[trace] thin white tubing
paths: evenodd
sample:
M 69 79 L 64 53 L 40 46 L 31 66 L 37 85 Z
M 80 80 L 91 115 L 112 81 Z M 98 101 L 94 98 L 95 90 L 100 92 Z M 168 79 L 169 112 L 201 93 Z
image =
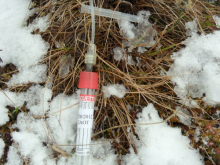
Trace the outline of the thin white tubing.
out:
M 91 44 L 94 44 L 95 34 L 95 18 L 94 9 L 93 0 L 90 0 L 91 11 L 92 25 L 92 33 L 91 40 Z

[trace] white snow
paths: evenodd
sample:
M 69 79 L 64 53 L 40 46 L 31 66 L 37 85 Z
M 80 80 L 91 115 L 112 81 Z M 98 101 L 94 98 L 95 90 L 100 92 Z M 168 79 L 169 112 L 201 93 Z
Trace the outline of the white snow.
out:
M 18 143 L 18 151 L 14 148 L 10 148 L 10 158 L 15 158 L 19 160 L 19 153 L 24 157 L 28 157 L 33 165 L 36 164 L 43 164 L 46 160 L 48 164 L 62 164 L 58 162 L 65 162 L 65 164 L 74 164 L 75 160 L 75 155 L 70 154 L 73 148 L 74 148 L 75 142 L 77 123 L 78 100 L 78 95 L 67 96 L 62 94 L 58 94 L 49 104 L 49 110 L 45 113 L 49 116 L 47 117 L 46 122 L 42 119 L 35 119 L 29 115 L 22 112 L 20 112 L 17 118 L 17 123 L 12 126 L 12 128 L 18 128 L 20 132 L 13 132 L 12 135 L 14 141 Z M 111 144 L 108 142 L 101 145 L 102 141 L 92 141 L 92 144 L 97 144 L 91 146 L 93 153 L 90 158 L 92 164 L 102 164 L 106 162 L 111 162 L 116 165 L 116 161 L 117 155 L 114 154 L 114 150 L 111 149 Z M 58 148 L 66 152 L 71 158 L 60 158 L 57 163 L 53 159 L 51 146 L 56 145 L 66 145 L 64 146 L 58 146 Z M 36 95 L 32 100 L 41 100 L 42 95 Z M 35 109 L 35 105 L 29 105 L 30 111 L 31 113 L 32 108 Z M 43 147 L 43 142 L 51 144 Z M 10 160 L 8 165 L 12 165 L 14 160 Z M 37 116 L 42 115 L 40 111 L 37 112 L 40 114 L 34 114 Z M 37 96 L 40 99 L 36 99 Z
M 3 139 L 0 138 L 0 158 L 1 158 L 4 152 L 5 143 L 4 143 Z
M 1 115 L 0 122 L 0 126 L 4 125 L 8 120 L 9 122 L 8 109 L 6 107 L 7 105 L 11 106 L 15 106 L 13 104 L 7 97 L 9 97 L 12 101 L 16 101 L 16 94 L 12 92 L 6 91 L 3 92 L 5 93 L 1 92 L 0 93 L 0 98 L 1 102 L 0 107 L 0 117 Z M 22 106 L 23 102 L 22 102 L 16 105 L 18 106 L 16 107 L 21 106 Z M 8 96 L 6 97 L 5 95 L 6 95 Z
M 110 142 L 102 141 L 100 140 L 95 142 L 93 141 L 90 143 L 95 144 L 97 145 L 92 145 L 91 147 L 93 155 L 90 155 L 89 159 L 90 165 L 101 165 L 106 164 L 113 165 L 117 165 L 117 160 L 116 162 L 117 156 L 118 155 L 114 154 L 114 149 L 111 149 L 111 145 Z M 62 157 L 58 160 L 57 165 L 76 165 L 76 159 L 75 155 L 69 158 L 66 158 Z
M 169 165 L 200 165 L 204 164 L 203 159 L 198 150 L 193 149 L 190 145 L 190 140 L 186 137 L 181 134 L 181 128 L 174 128 L 170 127 L 167 123 L 159 123 L 161 124 L 141 125 L 137 125 L 136 128 L 138 132 L 140 137 L 146 145 L 146 147 L 140 140 L 136 140 L 138 152 L 136 156 L 132 148 L 130 150 L 131 153 L 123 157 L 122 165 Z M 157 111 L 152 104 L 148 104 L 148 106 L 143 109 L 142 113 L 138 113 L 136 123 L 146 123 L 150 124 L 151 123 L 162 122 L 163 120 L 159 116 Z
M 17 108 L 17 107 L 21 107 L 24 103 L 25 100 L 27 103 L 26 107 L 31 110 L 30 111 L 29 114 L 34 115 L 43 115 L 43 101 L 44 101 L 44 108 L 44 112 L 48 111 L 49 107 L 49 103 L 48 102 L 50 99 L 52 95 L 52 91 L 46 88 L 44 92 L 44 87 L 43 87 L 39 85 L 35 85 L 31 87 L 25 93 L 21 93 L 15 94 L 17 93 L 10 92 L 7 90 L 5 90 L 3 94 L 3 92 L 0 92 L 0 98 L 1 102 L 0 107 L 0 116 L 1 114 L 0 126 L 4 124 L 8 121 L 9 121 L 8 113 L 8 109 L 5 107 L 8 105 Z M 44 100 L 41 98 L 44 93 Z
M 25 83 L 32 82 L 44 82 L 46 77 L 46 65 L 44 64 L 41 65 L 37 65 L 31 66 L 28 68 L 24 69 L 20 69 L 18 74 L 14 74 L 8 83 L 11 84 L 7 86 L 12 86 L 12 85 Z M 20 75 L 19 79 L 18 76 L 18 75 Z
M 4 165 L 16 165 L 14 164 L 19 165 L 23 165 L 23 161 L 15 146 L 15 144 L 11 144 L 13 145 L 9 147 L 9 150 L 7 159 L 7 163 Z
M 213 18 L 215 22 L 217 27 L 220 28 L 220 17 L 216 15 L 213 15 Z
M 35 27 L 41 30 L 45 30 L 48 25 L 47 21 L 47 17 L 40 18 L 33 23 L 33 25 L 23 27 L 26 17 L 33 14 L 28 8 L 29 4 L 30 4 L 30 0 L 12 0 L 10 1 L 0 1 L 0 12 L 1 10 L 0 19 L 1 24 L 0 29 L 0 43 L 1 47 L 0 56 L 3 61 L 0 65 L 2 67 L 10 63 L 14 64 L 17 68 L 19 72 L 18 74 L 14 74 L 12 78 L 8 83 L 12 85 L 31 82 L 43 82 L 45 79 L 46 65 L 40 66 L 38 64 L 38 62 L 41 58 L 47 51 L 49 47 L 47 43 L 43 40 L 39 34 L 33 35 L 31 33 Z M 37 74 L 32 74 L 36 72 Z
M 220 91 L 220 66 L 219 68 L 220 62 L 220 46 L 219 48 L 220 40 L 220 31 L 216 31 L 212 34 L 204 35 L 205 34 L 187 39 L 184 43 L 186 47 L 177 52 L 172 55 L 174 62 L 169 70 L 167 74 L 170 76 L 173 76 L 171 80 L 176 85 L 174 89 L 178 96 L 184 99 L 188 95 L 194 98 L 201 98 L 205 93 L 205 99 L 204 99 L 207 104 L 214 105 L 220 103 L 220 99 L 219 95 Z
M 122 60 L 126 59 L 127 63 L 130 65 L 134 65 L 135 64 L 133 60 L 132 61 L 132 56 L 126 54 L 124 49 L 120 48 L 121 47 L 117 47 L 113 49 L 114 53 L 114 58 L 116 61 L 120 61 L 122 58 Z
M 44 147 L 40 140 L 39 140 L 35 134 L 26 132 L 21 132 L 23 133 L 17 132 L 13 132 L 12 135 L 13 140 L 14 140 L 18 143 L 19 147 L 19 150 L 22 156 L 30 158 L 31 162 L 31 164 L 36 165 L 44 165 L 44 161 L 47 157 L 47 152 L 46 147 Z
M 101 165 L 105 164 L 114 165 L 118 165 L 117 160 L 116 162 L 117 158 L 117 155 L 113 153 L 115 152 L 112 148 L 110 142 L 106 141 L 105 141 L 100 140 L 96 142 L 94 141 L 90 142 L 93 144 L 95 144 L 97 145 L 93 145 L 92 149 L 93 157 L 90 156 L 90 164 L 95 165 Z
M 116 61 L 120 61 L 122 59 L 123 55 L 123 49 L 119 47 L 117 47 L 113 49 L 114 54 L 114 58 Z
M 103 90 L 102 90 L 104 94 L 105 99 L 106 98 L 110 98 L 111 96 L 112 95 L 113 95 L 119 98 L 123 98 L 126 93 L 126 89 L 124 85 L 116 84 L 108 84 L 107 86 L 103 86 Z
M 48 101 L 51 99 L 52 95 L 52 91 L 49 89 L 43 87 L 39 85 L 35 85 L 30 88 L 29 88 L 27 92 L 25 93 L 20 94 L 20 99 L 25 100 L 27 103 L 26 107 L 31 110 L 30 111 L 29 114 L 34 115 L 42 115 L 48 111 L 49 109 L 49 105 Z M 44 96 L 44 97 L 41 96 L 45 95 Z
M 185 25 L 187 30 L 186 33 L 187 36 L 196 36 L 198 31 L 197 29 L 197 25 L 196 20 L 195 18 L 192 22 L 187 22 Z
M 43 142 L 47 142 L 48 133 L 46 128 L 45 123 L 43 119 L 35 119 L 29 115 L 26 114 L 22 112 L 21 112 L 18 114 L 17 121 L 12 127 L 13 128 L 18 128 L 19 130 L 19 132 L 25 132 L 26 134 L 27 130 L 29 132 L 35 133 L 38 138 Z
M 119 25 L 121 29 L 121 34 L 123 34 L 124 32 L 125 37 L 129 39 L 135 39 L 137 37 L 135 33 L 136 28 L 135 27 L 133 24 L 128 21 L 124 20 L 121 20 L 120 24 Z
M 32 30 L 38 30 L 38 28 L 40 32 L 42 32 L 46 31 L 49 26 L 49 14 L 43 17 L 37 18 L 27 27 L 30 28 Z
M 50 141 L 54 140 L 57 144 L 66 145 L 75 145 L 76 130 L 78 107 L 78 103 L 79 101 L 77 96 L 76 95 L 68 96 L 60 94 L 54 98 L 50 104 L 50 110 L 47 114 L 51 114 L 47 120 L 48 125 L 50 134 L 51 134 Z M 58 147 L 70 154 L 73 147 L 74 146 L 65 146 L 63 147 Z M 71 106 L 73 106 L 69 108 L 60 112 L 59 111 L 68 107 Z

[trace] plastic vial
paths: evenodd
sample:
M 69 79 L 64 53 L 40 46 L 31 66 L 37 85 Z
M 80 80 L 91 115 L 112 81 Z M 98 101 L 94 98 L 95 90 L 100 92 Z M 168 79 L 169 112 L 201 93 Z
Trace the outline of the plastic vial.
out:
M 92 132 L 93 120 L 94 109 L 95 97 L 95 90 L 98 89 L 98 73 L 94 72 L 82 72 L 80 73 L 79 82 L 79 87 L 81 91 L 80 98 L 79 108 L 78 113 L 77 132 L 76 147 L 76 164 L 79 165 L 89 165 L 90 146 Z

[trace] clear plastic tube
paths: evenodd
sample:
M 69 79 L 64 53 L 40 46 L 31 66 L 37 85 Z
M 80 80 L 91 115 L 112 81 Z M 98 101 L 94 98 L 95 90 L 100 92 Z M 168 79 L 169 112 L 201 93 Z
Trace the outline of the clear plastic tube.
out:
M 79 89 L 81 90 L 79 107 L 78 118 L 77 130 L 76 151 L 76 164 L 79 165 L 89 165 L 90 146 L 92 131 L 93 119 L 94 107 L 95 89 L 91 89 L 85 88 L 87 89 Z
M 90 14 L 92 9 L 94 8 L 94 14 L 100 16 L 109 17 L 107 18 L 112 18 L 120 20 L 126 20 L 132 22 L 136 22 L 138 23 L 142 21 L 140 16 L 134 15 L 123 13 L 120 12 L 107 9 L 94 7 L 93 8 L 90 6 L 83 4 L 82 3 L 81 9 L 81 13 L 86 13 Z
M 94 44 L 95 32 L 95 20 L 94 9 L 93 0 L 90 0 L 90 6 L 91 10 L 89 11 L 91 11 L 92 23 L 92 33 L 91 40 L 91 44 Z
M 88 48 L 87 54 L 85 55 L 86 71 L 90 71 L 90 73 L 93 69 L 93 65 L 95 65 L 96 61 L 96 45 L 93 43 L 95 43 L 94 39 L 95 41 L 95 18 L 94 9 L 93 0 L 90 0 L 90 10 L 92 21 L 92 27 L 91 42 Z
M 84 86 L 87 83 L 84 78 L 86 77 L 81 75 L 84 82 L 79 82 L 79 86 L 83 86 L 85 87 L 79 87 L 81 92 L 80 97 L 78 116 L 77 130 L 76 147 L 76 164 L 79 165 L 89 165 L 90 150 L 90 146 L 92 131 L 93 121 L 94 107 L 95 95 L 95 91 L 98 87 L 98 73 L 96 78 L 94 79 L 90 79 L 88 80 L 92 82 L 89 82 L 93 89 L 88 88 L 88 85 Z M 95 65 L 96 61 L 96 47 L 94 43 L 95 35 L 95 18 L 93 0 L 90 0 L 90 11 L 92 19 L 92 28 L 91 43 L 88 48 L 87 54 L 85 55 L 86 71 L 89 71 L 89 73 L 93 70 L 93 65 Z M 94 87 L 94 82 L 97 82 L 97 87 Z M 90 75 L 92 76 L 93 74 L 89 74 L 88 73 L 87 79 Z

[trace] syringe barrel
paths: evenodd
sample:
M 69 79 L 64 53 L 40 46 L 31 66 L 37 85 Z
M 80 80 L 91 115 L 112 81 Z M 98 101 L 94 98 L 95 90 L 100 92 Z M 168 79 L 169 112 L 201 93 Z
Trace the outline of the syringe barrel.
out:
M 81 72 L 80 75 L 79 79 L 80 97 L 79 107 L 78 116 L 77 130 L 76 149 L 76 159 L 77 165 L 88 165 L 89 161 L 90 149 L 90 145 L 92 132 L 93 120 L 94 109 L 95 97 L 95 90 L 98 89 L 98 73 L 92 72 Z

